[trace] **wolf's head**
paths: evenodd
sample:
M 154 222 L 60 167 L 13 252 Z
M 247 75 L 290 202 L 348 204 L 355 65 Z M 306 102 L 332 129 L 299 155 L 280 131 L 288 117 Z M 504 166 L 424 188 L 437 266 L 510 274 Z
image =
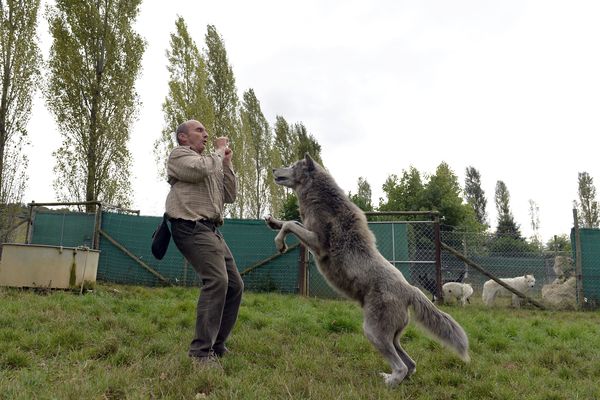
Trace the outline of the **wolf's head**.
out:
M 275 183 L 284 186 L 294 189 L 306 182 L 311 176 L 317 168 L 317 165 L 307 152 L 303 159 L 299 160 L 291 166 L 278 168 L 273 169 L 273 172 Z
M 535 284 L 535 277 L 532 275 L 525 275 L 525 277 L 524 277 L 528 287 L 533 288 Z

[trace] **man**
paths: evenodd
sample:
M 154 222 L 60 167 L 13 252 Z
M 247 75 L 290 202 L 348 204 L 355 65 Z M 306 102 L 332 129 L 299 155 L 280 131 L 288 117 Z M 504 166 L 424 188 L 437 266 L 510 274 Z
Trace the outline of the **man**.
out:
M 173 149 L 167 161 L 167 175 L 171 188 L 166 200 L 166 211 L 171 222 L 172 237 L 178 249 L 195 269 L 203 284 L 197 305 L 195 336 L 191 343 L 188 354 L 197 363 L 210 365 L 215 363 L 217 357 L 221 357 L 228 352 L 225 343 L 236 321 L 243 291 L 243 283 L 232 255 L 218 228 L 223 222 L 223 203 L 231 203 L 235 200 L 237 188 L 236 177 L 232 167 L 232 151 L 228 146 L 228 138 L 220 137 L 214 140 L 214 154 L 203 154 L 208 140 L 208 134 L 203 124 L 195 120 L 189 120 L 179 125 L 176 135 L 179 146 Z

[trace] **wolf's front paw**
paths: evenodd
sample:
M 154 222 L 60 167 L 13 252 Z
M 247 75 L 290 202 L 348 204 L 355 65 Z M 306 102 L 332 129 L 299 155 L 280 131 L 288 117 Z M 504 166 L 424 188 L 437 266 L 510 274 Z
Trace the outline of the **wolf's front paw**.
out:
M 280 234 L 279 234 L 275 237 L 275 241 L 274 239 L 277 248 L 280 253 L 284 254 L 287 250 L 288 249 L 284 239 L 284 236 Z
M 266 217 L 265 216 L 265 221 L 268 226 L 272 229 L 277 230 L 281 229 L 283 222 L 279 220 L 276 219 L 270 215 Z

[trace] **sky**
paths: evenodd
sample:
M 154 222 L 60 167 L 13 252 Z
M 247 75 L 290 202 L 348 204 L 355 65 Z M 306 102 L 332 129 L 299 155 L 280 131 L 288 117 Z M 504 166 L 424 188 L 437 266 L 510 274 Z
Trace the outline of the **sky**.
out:
M 496 181 L 503 180 L 510 193 L 510 208 L 525 237 L 532 236 L 529 200 L 533 200 L 539 208 L 540 234 L 545 242 L 554 235 L 568 234 L 573 224 L 572 207 L 577 195 L 577 172 L 589 172 L 597 188 L 600 183 L 599 143 L 600 119 L 600 1 L 459 0 L 455 1 L 367 1 L 308 0 L 297 2 L 275 0 L 206 2 L 178 0 L 165 1 L 143 1 L 134 29 L 148 42 L 136 88 L 142 103 L 131 132 L 133 208 L 145 215 L 162 215 L 169 184 L 159 178 L 152 148 L 164 124 L 161 106 L 169 90 L 166 54 L 177 16 L 183 16 L 198 47 L 203 48 L 207 24 L 214 25 L 223 38 L 240 96 L 251 87 L 261 103 L 262 111 L 272 126 L 278 114 L 291 123 L 302 122 L 321 145 L 323 162 L 344 191 L 356 193 L 358 177 L 366 178 L 372 189 L 374 206 L 384 195 L 381 187 L 390 174 L 400 175 L 412 165 L 423 174 L 434 174 L 437 166 L 445 160 L 464 186 L 465 167 L 473 166 L 480 172 L 490 223 L 495 228 L 497 216 L 494 201 Z M 52 168 L 55 162 L 52 154 L 62 143 L 58 128 L 37 91 L 29 125 L 29 182 L 24 201 L 55 202 Z M 51 40 L 45 20 L 40 22 L 39 30 L 43 59 L 47 60 Z M 42 0 L 42 7 L 53 3 Z

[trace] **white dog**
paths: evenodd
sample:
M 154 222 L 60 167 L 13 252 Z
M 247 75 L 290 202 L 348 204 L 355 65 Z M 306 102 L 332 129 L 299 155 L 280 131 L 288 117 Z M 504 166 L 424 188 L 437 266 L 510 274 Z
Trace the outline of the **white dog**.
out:
M 489 280 L 484 283 L 482 297 L 483 302 L 488 306 L 492 306 L 495 300 L 496 296 L 508 296 L 512 295 L 512 302 L 513 306 L 518 307 L 520 306 L 520 298 L 492 280 Z M 535 279 L 533 275 L 527 275 L 523 276 L 510 278 L 502 278 L 501 280 L 508 285 L 521 292 L 526 294 L 535 284 Z
M 455 299 L 460 302 L 463 307 L 467 302 L 471 303 L 469 299 L 473 293 L 473 289 L 471 285 L 467 283 L 451 282 L 447 282 L 442 286 L 444 301 L 447 301 L 451 299 Z

